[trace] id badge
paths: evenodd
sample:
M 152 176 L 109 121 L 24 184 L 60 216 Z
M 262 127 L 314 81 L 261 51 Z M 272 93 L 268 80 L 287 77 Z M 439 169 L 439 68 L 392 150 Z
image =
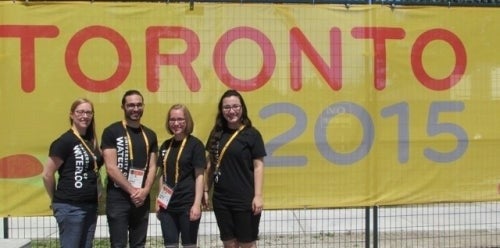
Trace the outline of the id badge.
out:
M 142 188 L 143 178 L 144 180 L 145 171 L 143 170 L 134 169 L 130 169 L 128 176 L 128 180 L 134 188 Z
M 162 208 L 167 209 L 167 207 L 172 196 L 174 191 L 173 190 L 172 188 L 165 184 L 163 184 L 162 187 L 161 191 L 160 191 L 158 196 L 157 201 Z

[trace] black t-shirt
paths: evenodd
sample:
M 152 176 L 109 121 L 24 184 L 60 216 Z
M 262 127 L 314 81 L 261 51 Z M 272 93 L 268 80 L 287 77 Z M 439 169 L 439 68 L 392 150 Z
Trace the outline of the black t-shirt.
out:
M 103 130 L 101 145 L 102 150 L 111 148 L 112 149 L 116 149 L 117 153 L 117 165 L 119 170 L 120 170 L 126 179 L 131 168 L 143 170 L 146 169 L 144 176 L 143 185 L 147 178 L 148 170 L 149 154 L 158 152 L 157 136 L 153 130 L 141 125 L 141 128 L 133 128 L 126 125 L 126 131 L 121 120 L 112 124 Z M 111 178 L 108 177 L 107 190 L 119 188 L 118 187 Z M 130 145 L 128 137 L 130 137 L 131 143 Z M 131 155 L 130 148 L 132 146 L 132 153 Z M 133 162 L 131 159 L 133 154 Z M 146 149 L 148 145 L 148 152 Z
M 95 168 L 94 158 L 74 133 L 71 129 L 63 134 L 51 144 L 49 152 L 49 157 L 58 157 L 63 160 L 63 164 L 59 167 L 58 171 L 59 177 L 54 196 L 53 202 L 66 203 L 80 202 L 91 203 L 97 203 L 97 172 L 103 163 L 103 158 L 99 151 L 89 142 L 87 137 L 82 137 L 87 146 L 92 149 L 97 161 L 97 168 Z
M 165 166 L 164 161 L 167 151 L 170 147 L 170 150 L 166 159 L 166 184 L 175 190 L 168 204 L 168 209 L 173 211 L 180 210 L 189 210 L 194 203 L 195 195 L 195 182 L 196 178 L 195 169 L 198 168 L 204 169 L 206 165 L 206 158 L 203 143 L 197 138 L 190 135 L 187 139 L 179 159 L 178 168 L 177 167 L 177 159 L 182 142 L 182 140 L 178 141 L 172 138 L 165 141 L 160 147 L 157 165 L 160 170 L 161 175 L 165 175 Z M 175 178 L 178 173 L 177 182 Z M 172 146 L 169 146 L 173 140 Z
M 217 200 L 233 207 L 240 207 L 244 210 L 250 210 L 254 195 L 254 170 L 253 159 L 260 158 L 266 156 L 265 146 L 261 135 L 259 131 L 253 127 L 249 127 L 242 130 L 232 141 L 227 148 L 221 159 L 221 163 L 219 168 L 220 174 L 217 184 L 214 181 L 214 192 L 213 194 L 214 202 Z M 218 150 L 219 154 L 232 135 L 237 130 L 224 129 L 219 143 Z M 210 149 L 207 141 L 206 150 Z

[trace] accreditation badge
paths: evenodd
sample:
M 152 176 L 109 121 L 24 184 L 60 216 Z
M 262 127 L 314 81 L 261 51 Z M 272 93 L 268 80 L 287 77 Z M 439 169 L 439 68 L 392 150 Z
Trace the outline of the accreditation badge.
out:
M 142 184 L 144 179 L 145 171 L 143 170 L 133 169 L 131 168 L 128 175 L 128 180 L 134 188 L 142 188 Z
M 157 201 L 162 208 L 167 209 L 167 207 L 172 195 L 173 195 L 174 190 L 167 185 L 163 183 L 162 187 L 161 191 L 160 191 L 158 196 Z

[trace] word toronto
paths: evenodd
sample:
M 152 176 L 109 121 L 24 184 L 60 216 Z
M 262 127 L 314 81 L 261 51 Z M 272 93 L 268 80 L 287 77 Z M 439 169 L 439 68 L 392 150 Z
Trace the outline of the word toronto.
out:
M 67 73 L 78 86 L 90 92 L 108 92 L 120 86 L 127 78 L 131 70 L 133 55 L 126 38 L 111 27 L 95 25 L 82 28 L 71 36 L 66 45 L 64 60 Z M 241 91 L 254 91 L 266 84 L 272 77 L 276 67 L 277 56 L 275 46 L 263 31 L 248 26 L 237 26 L 220 35 L 211 54 L 213 70 L 223 84 Z M 459 82 L 465 72 L 467 63 L 467 55 L 465 47 L 459 37 L 448 29 L 436 28 L 427 30 L 418 35 L 411 46 L 409 65 L 417 81 L 430 90 L 441 91 L 449 89 Z M 165 66 L 177 67 L 191 92 L 198 92 L 202 87 L 194 63 L 200 54 L 201 46 L 200 38 L 194 30 L 180 26 L 151 26 L 146 29 L 144 38 L 146 86 L 150 92 L 157 92 L 160 85 L 160 69 Z M 341 90 L 343 82 L 342 72 L 343 68 L 342 31 L 337 27 L 332 27 L 329 32 L 329 54 L 321 55 L 300 28 L 292 27 L 289 31 L 289 72 L 290 88 L 298 92 L 302 86 L 302 62 L 306 57 L 332 90 L 337 91 Z M 38 39 L 56 39 L 61 32 L 57 25 L 0 25 L 0 38 L 14 38 L 19 40 L 20 65 L 22 90 L 27 93 L 34 92 L 36 83 L 35 70 L 37 65 L 36 50 L 46 48 L 37 46 Z M 386 87 L 387 63 L 387 43 L 405 39 L 406 30 L 399 27 L 353 27 L 349 32 L 353 39 L 371 41 L 373 48 L 373 84 L 375 89 L 382 90 Z M 116 48 L 118 65 L 115 71 L 107 78 L 100 80 L 93 79 L 82 70 L 79 63 L 79 56 L 84 45 L 92 39 L 102 39 Z M 254 77 L 242 79 L 232 75 L 225 57 L 232 43 L 242 39 L 254 42 L 260 49 L 263 59 L 260 70 Z M 448 76 L 441 78 L 434 78 L 426 72 L 423 61 L 423 54 L 428 44 L 435 41 L 443 42 L 452 48 L 455 58 L 455 62 Z M 184 41 L 186 48 L 183 53 L 160 53 L 160 43 L 166 40 Z M 324 57 L 330 59 L 325 62 Z

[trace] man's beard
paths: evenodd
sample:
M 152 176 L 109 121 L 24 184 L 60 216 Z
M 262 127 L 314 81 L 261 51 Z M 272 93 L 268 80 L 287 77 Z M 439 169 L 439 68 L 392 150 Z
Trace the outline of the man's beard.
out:
M 142 115 L 142 113 L 137 113 L 139 114 L 132 114 L 126 115 L 126 119 L 127 119 L 131 121 L 139 121 L 141 119 Z

